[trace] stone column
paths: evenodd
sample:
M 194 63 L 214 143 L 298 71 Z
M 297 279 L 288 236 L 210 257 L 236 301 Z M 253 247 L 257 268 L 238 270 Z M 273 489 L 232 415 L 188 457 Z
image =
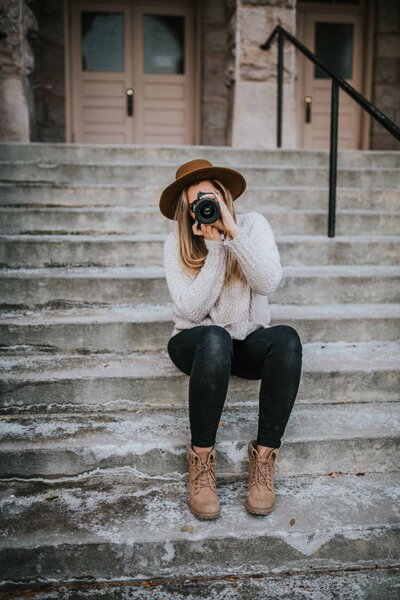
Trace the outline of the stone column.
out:
M 398 125 L 400 124 L 400 6 L 398 0 L 383 0 L 376 3 L 375 36 L 375 53 L 373 65 L 373 93 L 372 102 L 393 121 Z M 392 135 L 371 117 L 371 139 L 370 148 L 376 150 L 400 150 L 400 144 Z
M 201 5 L 202 11 L 202 38 L 201 43 L 203 59 L 201 105 L 201 118 L 202 128 L 201 143 L 205 145 L 227 145 L 229 123 L 230 93 L 232 82 L 230 76 L 231 51 L 230 44 L 230 25 L 235 6 L 232 7 L 232 0 L 204 0 Z
M 259 45 L 265 41 L 276 25 L 280 24 L 291 33 L 296 35 L 296 0 L 237 0 L 236 57 L 235 84 L 235 94 L 232 129 L 232 146 L 255 148 L 276 148 L 277 54 L 277 41 L 269 51 L 260 50 Z M 295 108 L 295 48 L 286 40 L 284 47 L 283 110 L 282 148 L 297 148 L 297 136 Z
M 31 50 L 26 38 L 28 30 L 37 28 L 35 17 L 24 0 L 0 0 L 0 32 L 7 35 L 0 40 L 0 141 L 8 141 L 29 142 L 30 137 L 29 118 L 28 81 L 27 77 L 33 69 L 33 58 Z

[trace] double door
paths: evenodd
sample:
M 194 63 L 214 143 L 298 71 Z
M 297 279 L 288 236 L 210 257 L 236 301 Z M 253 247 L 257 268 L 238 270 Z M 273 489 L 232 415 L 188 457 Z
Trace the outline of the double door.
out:
M 194 2 L 188 1 L 159 1 L 95 2 L 70 0 L 70 66 L 69 70 L 70 122 L 69 140 L 78 143 L 196 144 L 197 125 L 195 52 Z

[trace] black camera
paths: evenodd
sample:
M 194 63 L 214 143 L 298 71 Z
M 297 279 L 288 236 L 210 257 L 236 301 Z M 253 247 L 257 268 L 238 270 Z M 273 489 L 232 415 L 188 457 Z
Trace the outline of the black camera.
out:
M 209 224 L 213 223 L 220 218 L 221 214 L 219 203 L 213 197 L 208 195 L 209 193 L 200 191 L 197 195 L 197 199 L 190 204 L 190 208 L 195 214 L 195 218 L 199 225 L 198 226 L 200 229 L 200 223 Z M 204 198 L 202 197 L 207 196 Z

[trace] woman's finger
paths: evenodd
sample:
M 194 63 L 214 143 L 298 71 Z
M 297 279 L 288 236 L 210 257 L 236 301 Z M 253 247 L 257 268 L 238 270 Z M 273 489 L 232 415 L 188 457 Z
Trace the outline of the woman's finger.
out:
M 215 240 L 219 240 L 221 239 L 220 234 L 218 230 L 215 226 L 210 225 L 208 226 L 209 230 L 209 235 L 211 239 Z
M 198 229 L 197 222 L 195 222 L 192 226 L 192 230 L 195 235 L 197 236 L 201 236 L 203 235 L 203 231 Z

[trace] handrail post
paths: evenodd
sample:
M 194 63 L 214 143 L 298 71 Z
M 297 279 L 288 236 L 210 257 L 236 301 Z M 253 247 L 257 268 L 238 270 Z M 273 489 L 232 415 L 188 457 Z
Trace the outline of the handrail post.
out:
M 328 237 L 335 237 L 336 196 L 337 164 L 338 129 L 338 118 L 339 90 L 338 83 L 332 79 L 331 96 L 331 112 L 330 135 L 329 177 L 329 204 L 328 227 Z
M 335 237 L 336 190 L 337 168 L 338 122 L 339 86 L 354 100 L 400 142 L 400 128 L 375 106 L 364 97 L 343 78 L 324 64 L 321 60 L 294 36 L 278 24 L 264 43 L 258 46 L 264 50 L 269 50 L 276 36 L 278 39 L 277 84 L 277 147 L 281 147 L 282 141 L 282 122 L 283 94 L 284 42 L 285 38 L 290 42 L 325 73 L 332 80 L 331 97 L 330 149 L 329 164 L 329 203 L 328 226 L 328 237 Z
M 281 149 L 282 143 L 282 123 L 283 101 L 283 78 L 284 56 L 283 49 L 284 51 L 284 33 L 279 29 L 278 36 L 278 50 L 277 73 L 277 147 Z

